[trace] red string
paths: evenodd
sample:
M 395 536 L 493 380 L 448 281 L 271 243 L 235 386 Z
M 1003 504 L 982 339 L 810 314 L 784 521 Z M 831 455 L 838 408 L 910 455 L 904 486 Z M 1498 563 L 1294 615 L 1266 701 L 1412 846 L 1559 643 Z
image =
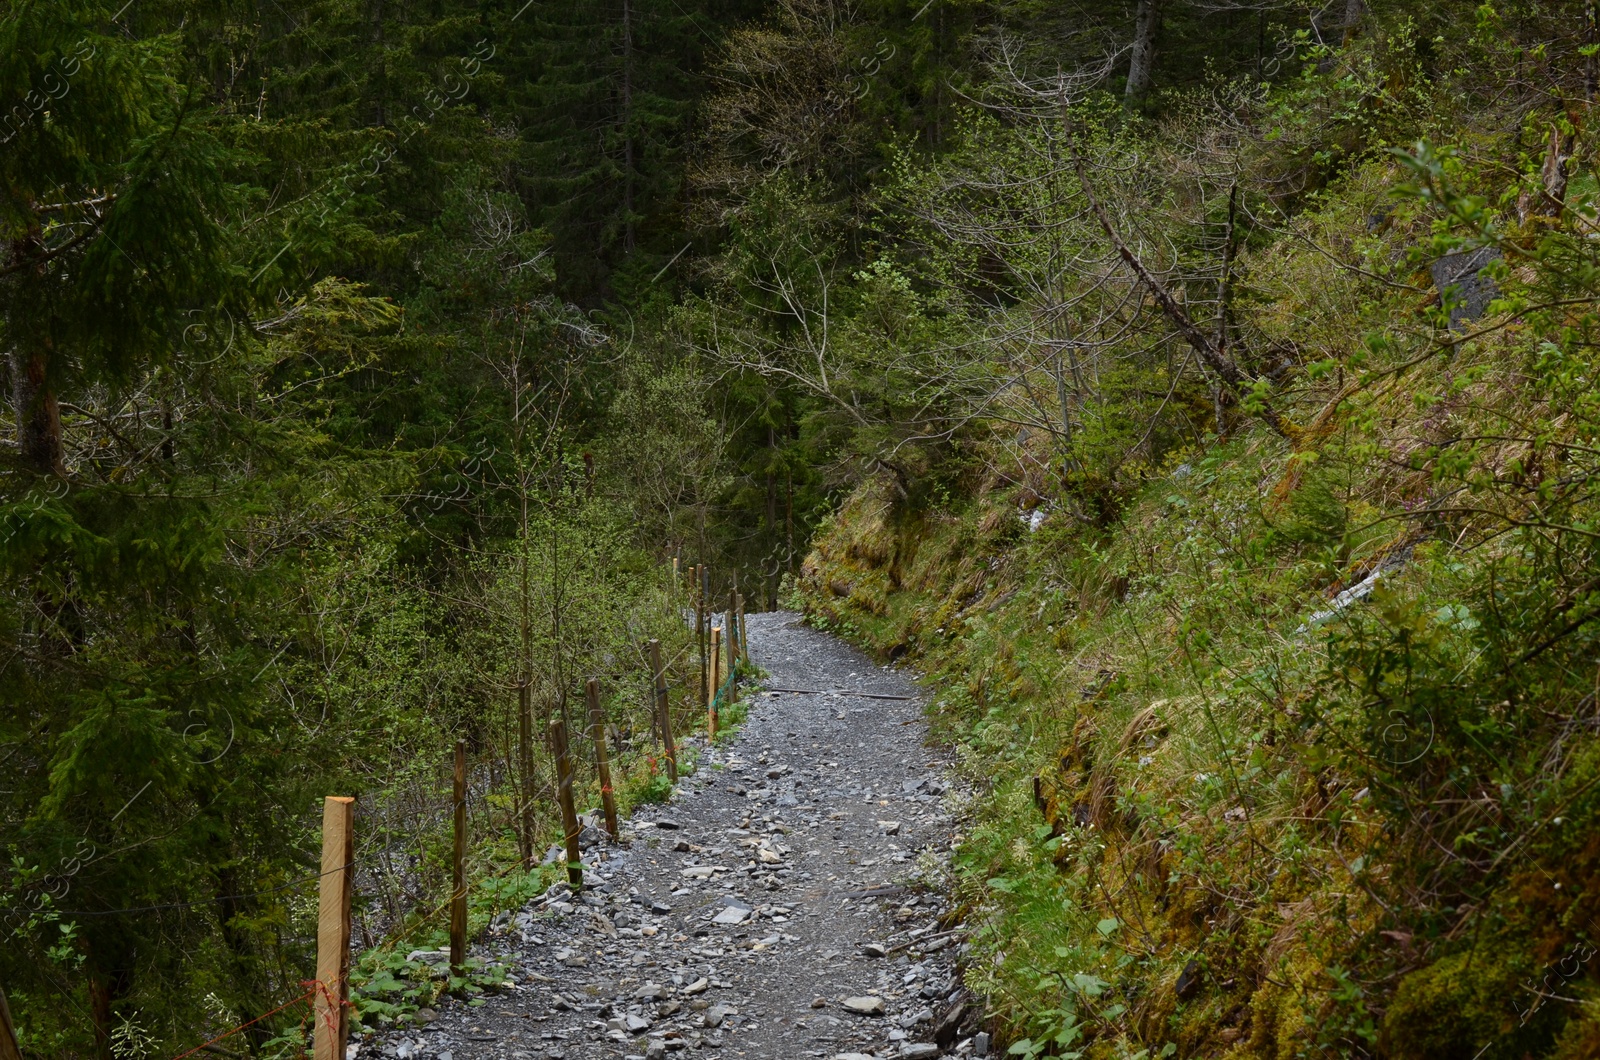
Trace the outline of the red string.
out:
M 241 1031 L 258 1022 L 283 1011 L 298 1003 L 313 998 L 320 983 L 316 984 L 304 994 L 289 1001 L 263 1014 L 177 1056 L 172 1060 L 182 1060 Z M 306 986 L 309 981 L 302 981 L 301 985 Z

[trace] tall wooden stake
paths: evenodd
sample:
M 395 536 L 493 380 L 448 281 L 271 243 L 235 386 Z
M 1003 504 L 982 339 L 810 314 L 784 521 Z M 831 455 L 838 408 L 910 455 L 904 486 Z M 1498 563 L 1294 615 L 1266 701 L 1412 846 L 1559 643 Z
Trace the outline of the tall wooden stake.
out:
M 696 613 L 696 641 L 700 667 L 700 697 L 702 710 L 708 708 L 710 701 L 706 635 L 707 620 L 705 606 L 706 602 L 702 589 L 703 566 L 696 566 L 693 571 L 695 581 L 694 594 Z
M 586 695 L 592 738 L 595 748 L 598 778 L 601 786 L 602 804 L 607 831 L 614 842 L 618 837 L 618 825 L 616 804 L 611 778 L 609 756 L 607 747 L 605 719 L 600 705 L 598 680 L 590 677 L 586 684 Z
M 563 718 L 558 715 L 550 721 L 549 731 L 552 747 L 556 760 L 558 780 L 558 800 L 562 816 L 568 862 L 569 881 L 575 890 L 582 888 L 582 872 L 579 845 L 580 826 L 577 817 L 572 789 L 573 783 L 573 772 L 569 754 L 567 730 Z
M 466 955 L 467 912 L 467 890 L 465 863 L 467 823 L 466 818 L 466 756 L 464 740 L 458 740 L 455 745 L 454 762 L 454 804 L 453 885 L 450 922 L 450 965 L 457 975 L 463 975 Z
M 314 1000 L 314 1060 L 344 1060 L 348 1032 L 347 1011 L 353 847 L 353 797 L 325 797 L 324 805 L 317 941 L 316 980 L 318 987 Z
M 653 639 L 648 642 L 649 655 L 653 676 L 653 693 L 664 750 L 667 761 L 670 781 L 676 785 L 678 778 L 675 741 L 671 723 L 668 694 L 659 640 Z
M 22 1060 L 21 1052 L 16 1038 L 15 1029 L 3 988 L 0 988 L 0 1060 Z
M 740 658 L 747 666 L 749 663 L 748 638 L 745 605 L 745 601 L 741 593 L 737 597 L 737 620 L 740 650 Z
M 526 868 L 531 870 L 535 865 L 538 853 L 534 844 L 535 824 L 533 810 L 534 779 L 533 774 L 533 725 L 531 701 L 531 686 L 525 676 L 518 686 L 519 699 L 518 704 L 520 800 L 519 840 Z
M 722 628 L 718 626 L 711 629 L 710 644 L 710 683 L 711 693 L 707 711 L 708 735 L 711 739 L 715 738 L 717 729 L 718 711 L 716 696 L 721 684 L 720 665 Z

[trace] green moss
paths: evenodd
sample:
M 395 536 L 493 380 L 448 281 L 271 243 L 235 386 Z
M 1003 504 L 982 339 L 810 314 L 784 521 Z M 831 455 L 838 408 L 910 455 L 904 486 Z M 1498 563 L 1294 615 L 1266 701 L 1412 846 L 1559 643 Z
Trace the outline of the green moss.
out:
M 1402 977 L 1383 1020 L 1381 1042 L 1390 1055 L 1425 1060 L 1453 1060 L 1476 1057 L 1492 1060 L 1540 1053 L 1552 1044 L 1551 1010 L 1543 1017 L 1523 1018 L 1537 999 L 1522 983 L 1528 973 L 1509 964 L 1518 952 L 1516 947 L 1480 947 L 1474 950 L 1449 955 Z

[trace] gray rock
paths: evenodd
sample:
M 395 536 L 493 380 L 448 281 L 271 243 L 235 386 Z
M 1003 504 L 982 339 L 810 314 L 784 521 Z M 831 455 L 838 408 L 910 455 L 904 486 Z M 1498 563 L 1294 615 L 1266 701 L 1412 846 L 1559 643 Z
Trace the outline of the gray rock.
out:
M 973 1055 L 976 1057 L 987 1057 L 990 1046 L 990 1035 L 986 1032 L 980 1032 L 973 1038 Z
M 631 1033 L 636 1034 L 642 1033 L 651 1026 L 651 1021 L 639 1015 L 631 1014 L 624 1017 L 624 1029 Z
M 906 1060 L 925 1060 L 939 1055 L 941 1051 L 937 1045 L 930 1043 L 906 1043 L 901 1046 L 897 1056 Z
M 433 964 L 447 960 L 449 955 L 448 950 L 428 949 L 411 950 L 406 957 L 408 962 L 419 962 Z
M 1481 316 L 1493 300 L 1499 297 L 1500 291 L 1493 279 L 1483 275 L 1484 268 L 1503 256 L 1497 247 L 1488 246 L 1443 256 L 1431 264 L 1430 272 L 1441 297 L 1452 300 L 1449 316 L 1449 326 L 1452 331 L 1459 330 L 1460 326 Z
M 847 997 L 843 1002 L 843 1006 L 846 1010 L 860 1014 L 877 1016 L 886 1012 L 883 998 L 870 996 Z
M 654 983 L 646 983 L 634 992 L 633 997 L 639 1000 L 647 1000 L 658 1001 L 666 996 L 667 991 L 662 985 Z

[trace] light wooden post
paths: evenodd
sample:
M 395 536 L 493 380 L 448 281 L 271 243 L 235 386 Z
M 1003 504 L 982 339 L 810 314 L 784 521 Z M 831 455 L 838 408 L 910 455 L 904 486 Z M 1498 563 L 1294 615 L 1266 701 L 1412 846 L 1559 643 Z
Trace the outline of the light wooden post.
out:
M 15 1029 L 3 988 L 0 988 L 0 1060 L 22 1060 L 20 1049 L 16 1038 Z
M 648 642 L 649 655 L 653 676 L 653 696 L 671 783 L 676 784 L 678 779 L 675 741 L 671 723 L 668 694 L 659 640 L 653 639 Z
M 702 709 L 708 708 L 710 702 L 706 632 L 707 622 L 705 606 L 706 602 L 702 589 L 702 577 L 703 567 L 697 566 L 692 569 L 694 580 L 693 592 L 695 601 L 696 617 L 695 635 L 700 667 L 700 699 Z
M 715 696 L 720 688 L 721 637 L 722 633 L 721 627 L 712 627 L 710 639 L 710 684 L 711 692 L 707 709 L 708 737 L 714 739 L 716 735 L 718 709 Z
M 534 846 L 535 825 L 533 811 L 534 778 L 533 773 L 533 728 L 530 683 L 525 676 L 519 683 L 518 690 L 519 768 L 520 780 L 518 801 L 520 805 L 519 820 L 519 843 L 522 849 L 525 868 L 531 870 L 537 862 L 538 852 Z
M 463 975 L 466 956 L 467 910 L 467 887 L 465 871 L 465 861 L 467 833 L 466 808 L 466 757 L 464 740 L 458 740 L 455 745 L 454 762 L 454 804 L 453 884 L 450 923 L 450 964 L 456 975 Z
M 586 698 L 596 756 L 597 773 L 601 788 L 602 805 L 607 831 L 614 842 L 618 837 L 618 825 L 616 804 L 612 783 L 606 737 L 606 725 L 600 702 L 598 680 L 590 677 L 586 684 Z
M 567 730 L 563 719 L 558 715 L 551 720 L 549 728 L 552 747 L 556 760 L 558 780 L 558 800 L 562 816 L 568 862 L 569 881 L 575 890 L 582 888 L 582 874 L 579 841 L 580 827 L 577 817 L 572 789 L 573 783 L 573 772 L 569 754 Z
M 748 638 L 745 605 L 745 601 L 743 595 L 739 593 L 736 597 L 737 607 L 737 622 L 740 650 L 740 660 L 748 665 L 749 661 Z
M 318 987 L 314 1000 L 314 1060 L 344 1060 L 348 1032 L 347 1013 L 351 899 L 353 867 L 353 797 L 326 797 L 324 803 L 317 945 L 316 979 Z

